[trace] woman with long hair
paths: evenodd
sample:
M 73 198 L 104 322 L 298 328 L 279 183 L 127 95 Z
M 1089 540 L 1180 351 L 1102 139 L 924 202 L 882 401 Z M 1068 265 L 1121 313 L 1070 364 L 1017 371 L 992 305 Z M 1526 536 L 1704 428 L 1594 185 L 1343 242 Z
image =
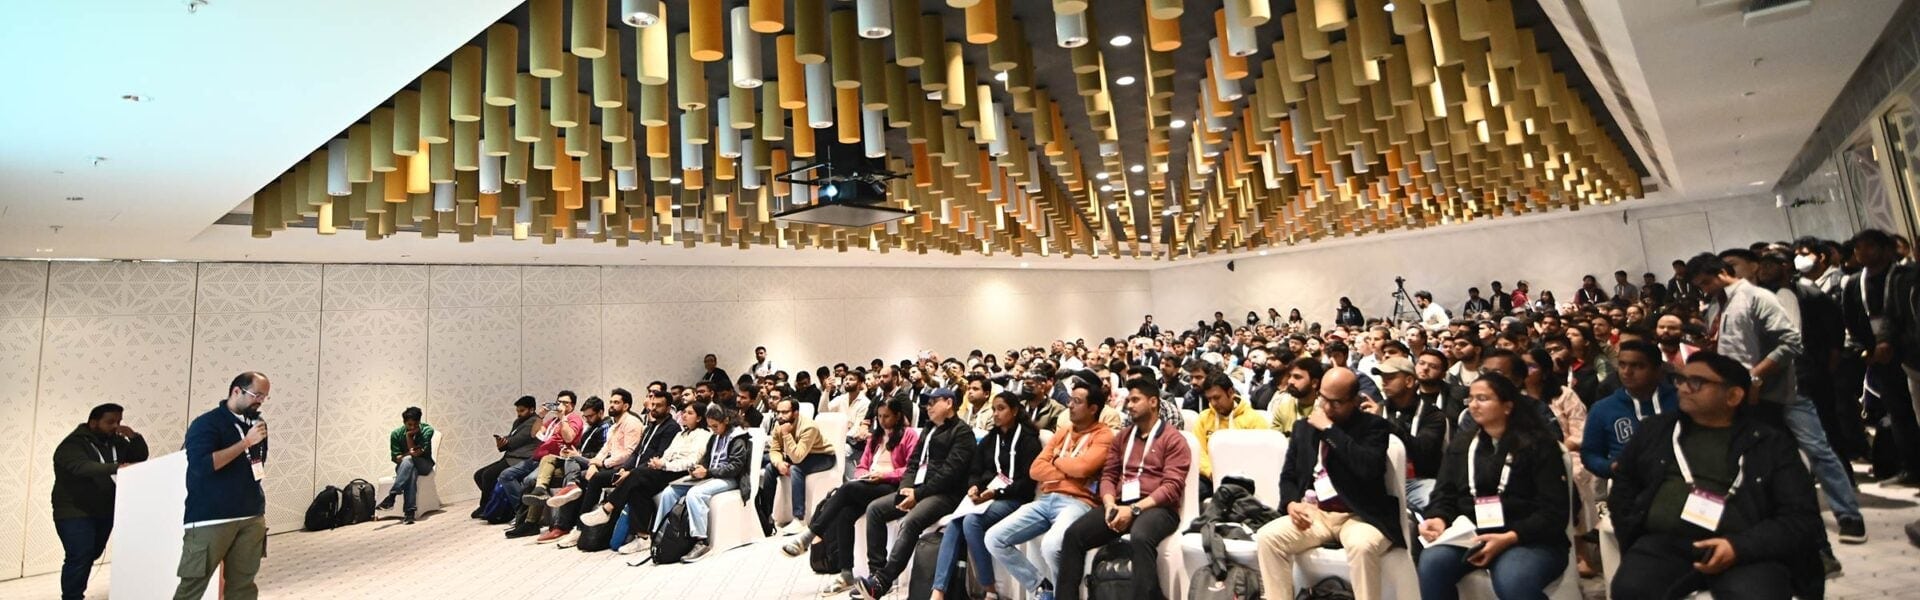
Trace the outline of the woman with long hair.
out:
M 752 493 L 747 479 L 755 469 L 751 464 L 752 443 L 739 410 L 722 402 L 708 405 L 704 414 L 707 428 L 712 432 L 711 441 L 704 450 L 704 458 L 688 472 L 689 480 L 672 483 L 659 494 L 653 528 L 657 531 L 663 525 L 674 504 L 684 501 L 693 548 L 683 557 L 683 562 L 693 562 L 705 556 L 712 549 L 707 540 L 710 505 L 713 496 L 731 490 L 742 490 L 740 496 L 744 502 Z
M 823 595 L 841 594 L 854 587 L 854 522 L 864 514 L 868 504 L 879 498 L 896 492 L 914 447 L 919 439 L 919 431 L 906 423 L 909 407 L 906 400 L 894 399 L 879 406 L 877 419 L 879 428 L 869 440 L 852 478 L 840 486 L 812 512 L 808 528 L 782 547 L 782 551 L 789 556 L 798 556 L 807 552 L 816 539 L 832 544 L 832 562 L 837 574 L 824 586 Z
M 1471 527 L 1472 533 L 1453 543 L 1437 543 L 1427 547 L 1420 556 L 1418 569 L 1421 597 L 1430 600 L 1458 599 L 1457 583 L 1473 569 L 1489 569 L 1495 595 L 1503 600 L 1546 599 L 1545 588 L 1565 570 L 1570 540 L 1566 534 L 1569 513 L 1567 476 L 1562 451 L 1541 413 L 1511 380 L 1497 373 L 1487 373 L 1471 385 L 1467 410 L 1478 426 L 1468 435 L 1456 436 L 1445 454 L 1439 480 L 1418 535 L 1432 543 L 1453 527 Z
M 995 579 L 992 559 L 985 544 L 985 532 L 1035 496 L 1036 484 L 1027 471 L 1040 452 L 1039 429 L 1021 408 L 1022 395 L 1011 392 L 1000 392 L 990 402 L 993 426 L 975 447 L 965 506 L 985 506 L 978 512 L 961 512 L 947 526 L 940 548 L 932 585 L 933 600 L 942 600 L 952 574 L 950 566 L 964 544 L 978 586 L 993 595 Z
M 650 460 L 620 479 L 598 508 L 581 517 L 581 523 L 591 526 L 601 524 L 613 518 L 624 506 L 637 536 L 631 542 L 613 541 L 619 554 L 630 554 L 646 550 L 649 546 L 653 521 L 650 517 L 656 513 L 656 496 L 672 482 L 685 476 L 702 458 L 712 434 L 706 427 L 704 415 L 707 403 L 688 403 L 676 411 L 675 416 L 680 427 L 662 456 Z

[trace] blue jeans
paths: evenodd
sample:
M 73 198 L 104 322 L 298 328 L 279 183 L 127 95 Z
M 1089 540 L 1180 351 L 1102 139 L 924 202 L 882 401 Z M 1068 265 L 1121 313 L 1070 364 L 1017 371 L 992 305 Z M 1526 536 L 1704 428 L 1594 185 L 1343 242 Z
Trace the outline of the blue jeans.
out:
M 1008 571 L 1024 590 L 1039 588 L 1044 574 L 1050 577 L 1056 572 L 1063 537 L 1069 526 L 1094 507 L 1089 503 L 1061 493 L 1049 493 L 1021 506 L 986 531 L 985 544 L 996 565 Z M 1044 534 L 1042 541 L 1042 555 L 1047 563 L 1036 568 L 1017 546 Z
M 416 512 L 417 472 L 412 456 L 405 456 L 396 464 L 394 481 L 389 493 L 389 497 L 396 494 L 402 495 L 404 500 L 404 513 L 411 516 Z
M 713 495 L 737 488 L 733 479 L 707 479 L 692 483 L 680 483 L 671 485 L 661 493 L 657 505 L 655 522 L 653 531 L 660 531 L 666 517 L 674 504 L 684 498 L 687 505 L 687 514 L 691 537 L 703 540 L 707 537 L 709 502 Z
M 1823 425 L 1812 401 L 1805 394 L 1799 394 L 1793 404 L 1784 407 L 1784 417 L 1788 428 L 1795 438 L 1801 450 L 1807 454 L 1812 471 L 1836 516 L 1860 518 L 1861 512 L 1858 499 L 1847 472 L 1849 467 L 1839 459 L 1828 442 Z
M 539 465 L 539 460 L 528 459 L 509 467 L 501 473 L 497 481 L 503 488 L 509 498 L 517 501 L 525 492 L 524 480 L 535 473 Z
M 995 500 L 981 513 L 958 517 L 948 523 L 939 550 L 931 589 L 946 590 L 951 576 L 950 569 L 963 541 L 980 587 L 984 589 L 991 589 L 995 582 L 992 557 L 985 544 L 986 530 L 1001 521 L 1018 508 L 1020 503 L 1012 500 Z
M 114 524 L 113 517 L 77 517 L 79 518 L 55 519 L 54 525 L 65 553 L 60 582 L 63 600 L 79 600 L 84 596 L 93 562 L 99 558 L 106 548 Z
M 1546 600 L 1545 588 L 1563 574 L 1568 558 L 1568 549 L 1524 544 L 1510 547 L 1488 564 L 1495 596 L 1503 600 Z M 1420 596 L 1423 600 L 1458 600 L 1458 582 L 1475 568 L 1463 562 L 1468 549 L 1450 545 L 1436 545 L 1421 552 L 1418 568 Z

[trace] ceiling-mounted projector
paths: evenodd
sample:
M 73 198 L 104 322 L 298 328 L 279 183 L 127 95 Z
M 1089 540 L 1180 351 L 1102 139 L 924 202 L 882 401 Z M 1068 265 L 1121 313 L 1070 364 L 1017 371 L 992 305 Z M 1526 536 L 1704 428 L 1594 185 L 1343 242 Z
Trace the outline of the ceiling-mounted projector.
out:
M 884 160 L 865 156 L 862 146 L 855 144 L 835 144 L 824 149 L 818 162 L 776 174 L 775 179 L 791 184 L 808 186 L 815 191 L 811 203 L 772 215 L 776 221 L 849 227 L 868 227 L 912 217 L 914 212 L 880 205 L 887 199 L 887 181 L 904 176 L 886 170 Z

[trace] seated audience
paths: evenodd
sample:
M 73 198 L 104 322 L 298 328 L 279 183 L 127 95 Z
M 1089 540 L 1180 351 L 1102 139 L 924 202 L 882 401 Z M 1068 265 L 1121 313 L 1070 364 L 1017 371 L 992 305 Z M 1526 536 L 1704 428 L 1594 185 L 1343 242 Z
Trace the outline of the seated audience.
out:
M 1268 429 L 1269 423 L 1246 402 L 1237 395 L 1231 382 L 1227 376 L 1218 372 L 1210 374 L 1203 382 L 1202 391 L 1208 406 L 1200 415 L 1192 431 L 1197 441 L 1198 467 L 1200 471 L 1200 496 L 1210 497 L 1213 484 L 1212 458 L 1209 449 L 1209 442 L 1213 433 L 1223 430 L 1236 429 L 1251 430 Z
M 1044 430 L 1054 430 L 1059 428 L 1059 415 L 1063 412 L 1065 403 L 1054 400 L 1052 392 L 1056 386 L 1054 369 L 1042 361 L 1037 362 L 1026 370 L 1022 383 L 1027 396 L 1022 410 L 1036 425 Z M 1094 400 L 1104 405 L 1098 398 Z
M 1586 470 L 1601 478 L 1610 478 L 1616 458 L 1645 420 L 1652 417 L 1678 410 L 1678 391 L 1664 376 L 1662 368 L 1663 355 L 1657 347 L 1647 341 L 1627 341 L 1620 345 L 1616 362 L 1622 388 L 1591 406 L 1580 448 L 1581 462 Z
M 812 420 L 803 413 L 797 400 L 787 397 L 774 406 L 775 422 L 768 444 L 759 489 L 763 492 L 754 500 L 763 530 L 770 536 L 774 533 L 773 514 L 774 491 L 782 478 L 788 482 L 793 519 L 789 526 L 789 533 L 796 533 L 805 526 L 807 491 L 806 476 L 833 468 L 836 448 L 825 438 Z
M 996 596 L 994 562 L 986 543 L 986 532 L 1021 506 L 1033 500 L 1036 484 L 1028 472 L 1041 450 L 1038 428 L 1018 410 L 1020 398 L 1017 393 L 1003 392 L 995 396 L 988 408 L 983 410 L 993 415 L 993 426 L 975 448 L 965 498 L 970 505 L 986 507 L 975 513 L 962 510 L 947 524 L 939 551 L 932 582 L 932 599 L 942 600 L 952 575 L 951 569 L 964 544 L 967 554 L 967 563 L 975 578 L 975 588 Z
M 1679 411 L 1648 417 L 1614 462 L 1609 508 L 1623 554 L 1612 584 L 1612 598 L 1683 598 L 1696 591 L 1708 590 L 1717 598 L 1822 598 L 1825 579 L 1817 542 L 1823 529 L 1811 478 L 1800 458 L 1796 441 L 1788 434 L 1761 423 L 1755 418 L 1750 370 L 1733 359 L 1706 351 L 1690 355 L 1681 374 Z
M 537 420 L 535 409 L 537 401 L 533 396 L 521 396 L 514 404 L 516 416 L 505 437 L 497 434 L 493 436 L 496 449 L 503 453 L 501 459 L 475 470 L 474 481 L 481 493 L 479 504 L 470 516 L 476 519 L 485 518 L 484 509 L 491 501 L 494 488 L 501 480 L 502 473 L 530 458 L 540 441 L 534 437 L 533 430 Z
M 895 494 L 874 499 L 866 509 L 868 577 L 861 579 L 859 585 L 863 598 L 881 598 L 888 592 L 912 556 L 915 543 L 923 532 L 960 505 L 976 443 L 973 430 L 954 417 L 954 396 L 950 390 L 937 388 L 929 393 L 926 415 L 930 425 L 921 432 L 916 449 L 908 458 L 906 477 Z M 897 537 L 890 545 L 887 525 L 897 519 L 902 523 Z
M 894 497 L 906 472 L 910 457 L 919 445 L 920 431 L 907 425 L 908 400 L 896 397 L 877 403 L 876 429 L 855 469 L 853 478 L 843 484 L 814 512 L 807 529 L 781 548 L 784 554 L 796 557 L 807 552 L 816 539 L 832 544 L 830 556 L 836 573 L 823 588 L 821 596 L 831 596 L 847 592 L 858 584 L 853 574 L 855 523 L 866 511 L 869 503 Z
M 686 481 L 673 483 L 659 494 L 653 530 L 659 531 L 675 503 L 685 502 L 689 529 L 694 546 L 681 560 L 694 563 L 712 550 L 707 538 L 711 497 L 722 492 L 739 489 L 744 502 L 752 494 L 747 479 L 750 472 L 751 441 L 737 410 L 718 403 L 706 407 L 705 419 L 713 441 L 706 445 L 704 458 L 688 472 Z
M 1458 582 L 1473 569 L 1488 569 L 1496 596 L 1503 599 L 1546 598 L 1546 586 L 1561 577 L 1568 560 L 1569 489 L 1563 453 L 1550 427 L 1513 382 L 1498 373 L 1486 373 L 1471 386 L 1467 412 L 1478 426 L 1469 434 L 1458 436 L 1447 450 L 1439 482 L 1418 533 L 1430 543 L 1455 526 L 1471 526 L 1474 535 L 1458 544 L 1442 543 L 1427 546 L 1419 557 L 1420 596 L 1424 599 L 1458 599 Z
M 390 432 L 390 458 L 395 464 L 395 474 L 393 483 L 384 499 L 378 505 L 379 510 L 388 510 L 394 507 L 396 496 L 404 495 L 403 516 L 405 525 L 414 524 L 417 510 L 416 491 L 416 477 L 430 475 L 434 466 L 433 443 L 434 430 L 431 426 L 421 422 L 423 412 L 417 407 L 409 407 L 402 412 L 403 425 Z
M 1051 586 L 1043 576 L 1056 573 L 1062 540 L 1068 528 L 1093 507 L 1094 499 L 1091 488 L 1105 464 L 1114 432 L 1097 421 L 1097 407 L 1090 397 L 1078 396 L 1068 404 L 1069 426 L 1052 437 L 1029 467 L 1029 476 L 1037 484 L 1038 500 L 1022 505 L 987 531 L 986 544 L 995 564 L 1007 570 L 1010 576 L 1034 597 L 1051 594 Z M 1041 546 L 1044 565 L 1037 569 L 1016 546 L 1043 535 Z
M 572 527 L 582 509 L 574 503 L 583 498 L 589 500 L 588 506 L 596 506 L 601 492 L 613 484 L 621 467 L 629 462 L 633 452 L 640 449 L 647 424 L 631 412 L 631 392 L 621 388 L 615 388 L 605 403 L 607 418 L 594 427 L 600 435 L 590 435 L 582 450 L 591 453 L 592 457 L 582 459 L 587 465 L 572 481 L 546 501 L 549 507 L 557 509 L 554 530 L 565 536 L 558 544 L 562 547 L 572 547 L 577 539 Z M 588 413 L 591 422 L 596 399 L 590 397 L 583 412 Z M 602 439 L 596 452 L 591 449 L 594 439 Z
M 1398 501 L 1386 488 L 1387 450 L 1393 427 L 1379 415 L 1357 409 L 1363 401 L 1357 394 L 1359 375 L 1341 366 L 1327 371 L 1319 386 L 1315 412 L 1294 427 L 1282 469 L 1280 503 L 1288 518 L 1276 519 L 1261 527 L 1254 536 L 1263 587 L 1279 597 L 1291 597 L 1295 591 L 1294 562 L 1297 555 L 1337 540 L 1346 554 L 1355 599 L 1376 600 L 1382 597 L 1379 573 L 1380 555 L 1402 544 Z
M 659 392 L 650 392 L 649 411 L 658 415 L 649 430 L 641 451 L 637 450 L 597 510 L 589 511 L 580 518 L 583 524 L 594 526 L 607 522 L 624 509 L 635 537 L 631 541 L 615 540 L 617 552 L 630 554 L 646 550 L 650 545 L 653 516 L 657 512 L 656 497 L 672 483 L 686 476 L 701 459 L 712 436 L 702 415 L 707 405 L 691 402 L 673 412 L 674 418 L 666 418 L 668 412 L 666 397 Z
M 526 506 L 518 509 L 514 524 L 506 533 L 510 539 L 540 534 L 541 510 L 547 495 L 528 496 L 524 493 L 528 486 L 543 486 L 553 470 L 553 462 L 543 460 L 549 456 L 557 456 L 578 442 L 585 428 L 585 421 L 575 410 L 576 397 L 572 391 L 561 391 L 556 401 L 543 406 L 539 414 L 541 423 L 535 436 L 539 443 L 530 459 L 513 466 L 502 473 L 499 482 L 510 498 L 522 498 Z M 541 468 L 543 462 L 548 466 Z
M 1382 392 L 1386 397 L 1384 403 L 1362 401 L 1360 408 L 1366 413 L 1385 418 L 1393 434 L 1402 440 L 1407 457 L 1405 490 L 1409 509 L 1416 514 L 1424 513 L 1439 470 L 1446 438 L 1447 424 L 1439 408 L 1420 401 L 1416 393 L 1416 367 L 1405 358 L 1396 356 L 1382 361 L 1373 370 L 1381 381 Z
M 1176 531 L 1188 473 L 1192 460 L 1190 446 L 1182 434 L 1159 419 L 1159 388 L 1155 382 L 1137 379 L 1127 384 L 1130 392 L 1126 406 L 1131 423 L 1114 437 L 1100 483 L 1101 510 L 1087 512 L 1069 526 L 1063 537 L 1056 573 L 1056 596 L 1064 600 L 1079 600 L 1087 553 L 1128 534 L 1133 564 L 1146 566 L 1134 569 L 1134 600 L 1145 600 L 1161 596 L 1161 584 L 1155 567 L 1161 542 Z
M 1327 366 L 1319 360 L 1308 355 L 1295 359 L 1287 368 L 1283 381 L 1283 392 L 1274 399 L 1274 404 L 1286 403 L 1294 408 L 1290 410 L 1280 410 L 1272 411 L 1271 429 L 1277 430 L 1290 437 L 1297 423 L 1308 416 L 1315 408 L 1314 399 L 1318 397 L 1320 383 Z

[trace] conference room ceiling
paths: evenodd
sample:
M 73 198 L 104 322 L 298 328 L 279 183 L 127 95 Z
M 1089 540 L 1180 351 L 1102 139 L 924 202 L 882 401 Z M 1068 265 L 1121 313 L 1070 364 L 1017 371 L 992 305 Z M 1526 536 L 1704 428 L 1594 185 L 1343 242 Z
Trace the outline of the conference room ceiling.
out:
M 1221 2 L 1192 3 L 1178 21 L 1180 47 L 1153 57 L 1170 75 L 1156 80 L 1147 74 L 1146 0 L 1097 4 L 1088 14 L 1090 41 L 1079 61 L 1105 67 L 1090 77 L 1075 77 L 1074 51 L 1057 47 L 1054 5 L 1048 2 L 1001 2 L 1009 11 L 1001 32 L 1025 37 L 1026 45 L 996 55 L 991 44 L 969 44 L 965 11 L 935 0 L 916 3 L 921 12 L 943 14 L 945 38 L 958 43 L 966 84 L 986 85 L 1010 142 L 1009 155 L 1033 154 L 1024 164 L 984 157 L 980 128 L 944 128 L 973 156 L 955 167 L 1003 177 L 999 203 L 984 190 L 963 186 L 951 170 L 932 169 L 933 186 L 896 193 L 895 206 L 908 197 L 920 215 L 897 229 L 911 234 L 782 230 L 760 221 L 760 205 L 772 212 L 788 203 L 719 178 L 721 160 L 709 146 L 702 150 L 704 190 L 690 193 L 670 184 L 608 191 L 616 210 L 599 228 L 609 239 L 596 244 L 585 201 L 549 247 L 534 232 L 553 223 L 529 223 L 529 240 L 510 243 L 512 225 L 496 221 L 491 238 L 472 228 L 476 243 L 460 244 L 461 222 L 476 221 L 483 199 L 456 184 L 460 201 L 447 217 L 424 211 L 440 239 L 421 240 L 411 204 L 395 204 L 407 214 L 390 238 L 370 243 L 358 228 L 318 236 L 311 216 L 263 241 L 246 239 L 255 202 L 236 202 L 258 192 L 290 188 L 300 164 L 314 164 L 309 153 L 371 121 L 371 107 L 393 107 L 396 88 L 407 98 L 420 91 L 423 71 L 455 72 L 453 53 L 470 45 L 485 61 L 490 23 L 511 24 L 520 31 L 514 71 L 527 73 L 532 59 L 530 5 L 501 1 L 391 3 L 350 1 L 269 7 L 215 2 L 193 14 L 131 1 L 89 16 L 48 6 L 28 7 L 36 30 L 21 29 L 7 40 L 42 39 L 66 26 L 103 27 L 139 52 L 109 51 L 65 40 L 41 51 L 58 58 L 61 85 L 19 110 L 4 111 L 7 129 L 54 152 L 25 152 L 21 144 L 1 150 L 0 181 L 7 184 L 0 229 L 10 234 L 0 245 L 0 256 L 85 256 L 281 260 L 365 260 L 413 262 L 555 262 L 679 264 L 867 264 L 949 266 L 1148 268 L 1169 266 L 1164 260 L 1084 260 L 1090 254 L 1188 259 L 1266 248 L 1285 250 L 1291 236 L 1296 244 L 1364 231 L 1390 232 L 1475 221 L 1515 211 L 1502 191 L 1512 189 L 1534 217 L 1578 201 L 1564 192 L 1556 202 L 1521 169 L 1487 156 L 1490 145 L 1466 153 L 1480 152 L 1483 178 L 1434 193 L 1432 186 L 1388 185 L 1381 196 L 1358 192 L 1387 173 L 1425 174 L 1416 158 L 1386 156 L 1390 144 L 1356 144 L 1343 138 L 1314 146 L 1348 148 L 1346 171 L 1354 154 L 1365 156 L 1374 175 L 1343 173 L 1352 183 L 1332 186 L 1331 166 L 1312 177 L 1269 176 L 1251 148 L 1273 140 L 1274 122 L 1313 121 L 1290 104 L 1263 112 L 1259 91 L 1285 97 L 1290 90 L 1272 90 L 1262 67 L 1274 56 L 1283 18 L 1297 9 L 1284 1 L 1270 5 L 1272 21 L 1253 28 L 1253 50 L 1239 87 L 1254 98 L 1238 100 L 1227 117 L 1216 121 L 1222 141 L 1207 165 L 1243 169 L 1236 179 L 1197 170 L 1189 138 L 1207 120 L 1197 113 L 1204 83 L 1210 83 L 1208 43 L 1218 36 L 1213 14 Z M 1514 26 L 1532 30 L 1539 63 L 1566 77 L 1569 101 L 1589 111 L 1594 134 L 1585 139 L 1594 156 L 1613 156 L 1615 197 L 1595 197 L 1601 211 L 1649 174 L 1642 155 L 1667 151 L 1664 141 L 1643 148 L 1632 126 L 1621 127 L 1614 89 L 1588 83 L 1617 76 L 1590 75 L 1592 49 L 1576 36 L 1571 44 L 1562 41 L 1559 0 L 1513 3 Z M 1049 161 L 1027 104 L 987 67 L 995 58 L 1015 66 L 1008 74 L 1018 83 L 1029 79 L 1059 106 L 1061 158 Z M 619 113 L 636 112 L 645 89 L 638 82 L 638 30 L 615 19 L 622 2 L 609 0 L 601 26 L 619 38 L 606 46 L 618 52 L 625 81 Z M 1848 73 L 1866 47 L 1850 52 L 1859 39 L 1875 37 L 1886 16 L 1868 9 L 1844 25 L 1853 37 L 1828 56 L 1848 66 L 1820 65 L 1826 71 Z M 778 36 L 796 31 L 797 7 L 788 1 L 779 33 L 759 34 L 763 78 L 779 82 Z M 723 60 L 698 64 L 706 78 L 708 103 L 727 94 L 733 48 L 722 42 Z M 1594 19 L 1602 35 L 1641 41 L 1636 31 L 1609 31 L 1612 26 L 1646 27 L 1634 17 L 1656 2 L 1635 0 L 1617 8 L 1628 17 L 1614 22 Z M 666 176 L 683 176 L 680 109 L 671 106 Z M 1082 82 L 1106 94 L 1112 118 L 1090 113 L 1079 92 Z M 913 156 L 908 128 L 886 130 L 889 157 Z M 589 60 L 568 56 L 580 73 L 576 91 L 589 96 L 597 89 Z M 688 30 L 688 4 L 670 1 L 666 28 L 675 33 Z M 95 123 L 24 119 L 23 115 L 68 113 L 85 108 Z M 560 49 L 570 49 L 570 13 L 576 2 L 561 1 Z M 1713 47 L 1687 48 L 1696 66 L 1720 60 Z M 669 60 L 668 98 L 678 101 L 680 66 Z M 641 151 L 635 153 L 640 182 L 659 175 Z M 767 149 L 795 150 L 794 128 L 786 128 L 786 141 L 770 141 Z M 872 42 L 889 61 L 898 58 L 892 39 Z M 1350 28 L 1328 36 L 1336 44 L 1363 27 L 1355 14 Z M 918 82 L 921 68 L 897 68 L 897 81 Z M 1404 37 L 1389 34 L 1390 56 L 1404 56 Z M 759 113 L 744 137 L 766 137 Z M 831 127 L 817 130 L 821 148 L 840 133 Z M 1163 92 L 1164 108 L 1151 110 L 1149 88 Z M 603 168 L 615 148 L 603 140 L 598 149 Z M 1325 76 L 1292 93 L 1316 95 Z M 1102 130 L 1111 130 L 1110 156 L 1101 156 Z M 604 126 L 605 108 L 587 112 L 590 123 Z M 855 11 L 857 3 L 829 1 L 823 7 Z M 1004 205 L 1022 207 L 1021 214 L 992 217 Z M 637 225 L 636 214 L 647 221 L 646 233 L 613 225 Z M 907 103 L 920 105 L 925 91 L 913 87 Z M 453 181 L 471 183 L 472 171 L 456 170 Z M 277 200 L 307 202 L 313 196 L 280 194 Z M 1316 178 L 1323 195 L 1306 208 Z M 1115 34 L 1134 38 L 1129 46 L 1112 45 Z M 1829 99 L 1836 86 L 1804 95 Z M 1173 118 L 1196 124 L 1181 130 L 1168 126 Z M 633 125 L 634 140 L 644 139 L 646 127 Z M 1310 168 L 1319 166 L 1306 154 L 1294 156 Z M 1351 109 L 1372 101 L 1364 90 Z M 1683 162 L 1668 180 L 1691 172 Z M 720 116 L 707 111 L 709 134 Z M 1393 81 L 1387 78 L 1378 89 L 1390 95 Z M 1824 32 L 1836 30 L 1831 20 L 1819 20 Z M 936 115 L 959 118 L 962 111 L 937 111 Z M 676 229 L 672 246 L 665 244 L 668 228 Z M 1484 39 L 1465 52 L 1486 51 Z M 1135 78 L 1131 86 L 1116 83 L 1123 75 Z M 1664 62 L 1636 66 L 1655 72 Z M 1290 153 L 1283 145 L 1270 147 L 1276 155 Z M 885 257 L 864 247 L 886 247 Z M 1794 36 L 1770 36 L 1790 45 Z M 1456 6 L 1452 0 L 1423 8 Z M 631 245 L 614 249 L 621 236 Z M 1643 118 L 1651 107 L 1636 104 Z

